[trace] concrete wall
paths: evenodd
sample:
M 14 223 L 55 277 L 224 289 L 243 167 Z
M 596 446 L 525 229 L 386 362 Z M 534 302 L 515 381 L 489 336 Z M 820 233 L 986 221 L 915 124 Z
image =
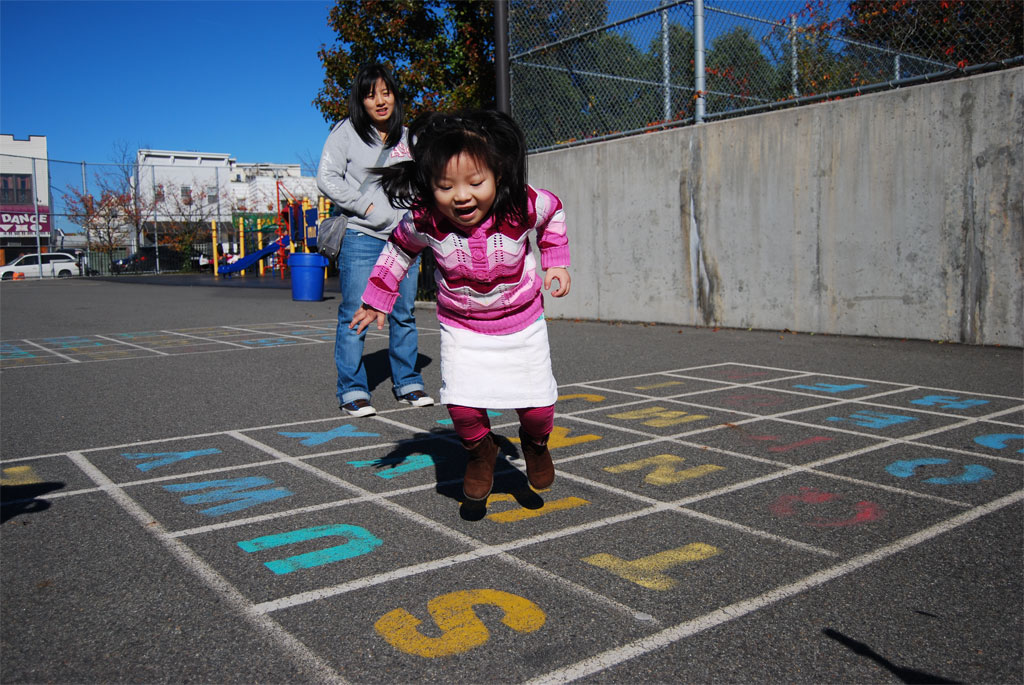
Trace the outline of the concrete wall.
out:
M 565 204 L 570 231 L 573 289 L 566 299 L 545 298 L 549 315 L 558 317 L 638 321 L 952 341 L 1024 346 L 1024 219 L 1022 169 L 1024 158 L 1023 68 L 534 155 L 529 158 L 530 183 L 556 192 Z

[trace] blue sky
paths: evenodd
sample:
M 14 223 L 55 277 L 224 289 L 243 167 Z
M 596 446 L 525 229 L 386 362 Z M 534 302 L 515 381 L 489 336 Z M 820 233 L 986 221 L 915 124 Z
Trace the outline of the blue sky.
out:
M 311 102 L 323 83 L 323 68 L 316 54 L 323 44 L 333 45 L 335 35 L 326 24 L 331 0 L 248 0 L 244 1 L 80 0 L 71 2 L 36 0 L 0 0 L 0 132 L 23 139 L 31 135 L 47 135 L 50 159 L 97 163 L 113 162 L 115 145 L 229 153 L 241 162 L 297 163 L 307 158 L 317 159 L 328 131 L 326 122 Z M 55 178 L 61 169 L 51 168 Z
M 104 164 L 115 160 L 115 145 L 227 153 L 242 162 L 294 163 L 318 157 L 328 130 L 325 120 L 311 102 L 323 83 L 323 68 L 316 54 L 322 45 L 334 44 L 335 35 L 326 24 L 332 0 L 73 0 L 0 0 L 0 132 L 24 139 L 29 135 L 47 135 L 50 159 Z M 611 3 L 612 20 L 626 10 L 640 10 L 657 3 Z M 806 0 L 773 0 L 770 6 L 776 11 L 805 4 Z M 749 8 L 750 2 L 727 2 L 737 8 Z M 59 176 L 62 169 L 52 166 L 52 174 Z

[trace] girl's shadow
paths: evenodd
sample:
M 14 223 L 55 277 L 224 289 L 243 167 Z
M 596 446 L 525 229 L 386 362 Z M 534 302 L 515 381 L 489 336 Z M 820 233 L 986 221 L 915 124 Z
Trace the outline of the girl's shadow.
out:
M 509 463 L 508 459 L 520 459 L 521 455 L 514 444 L 506 437 L 493 433 L 499 448 L 499 453 L 496 461 L 494 481 L 491 493 L 485 501 L 466 500 L 462 493 L 462 473 L 455 484 L 456 494 L 443 493 L 460 501 L 460 518 L 469 521 L 479 521 L 487 515 L 487 504 L 494 495 L 509 495 L 522 507 L 528 509 L 541 509 L 544 505 L 544 499 L 531 488 L 524 473 Z M 459 446 L 458 449 L 461 453 L 460 467 L 464 473 L 465 463 L 465 451 Z
M 453 431 L 446 429 L 433 429 L 427 433 L 418 433 L 410 439 L 400 442 L 395 449 L 374 463 L 374 467 L 381 469 L 400 469 L 404 465 L 414 465 L 412 460 L 429 459 L 434 465 L 436 482 L 435 492 L 460 503 L 460 518 L 472 521 L 481 520 L 487 513 L 486 501 L 478 502 L 465 499 L 462 490 L 467 454 Z M 544 506 L 544 501 L 538 493 L 531 489 L 525 475 L 510 463 L 508 459 L 517 459 L 521 457 L 515 445 L 506 438 L 494 433 L 500 451 L 496 460 L 494 483 L 491 495 L 509 495 L 521 506 L 528 509 L 538 509 Z

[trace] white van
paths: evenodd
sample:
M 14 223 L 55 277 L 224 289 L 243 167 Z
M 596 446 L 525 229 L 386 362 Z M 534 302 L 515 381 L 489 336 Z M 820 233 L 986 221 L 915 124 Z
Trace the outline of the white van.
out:
M 45 277 L 51 277 L 64 278 L 81 275 L 81 267 L 76 257 L 67 253 L 54 252 L 38 254 L 27 254 L 19 257 L 5 266 L 0 267 L 0 280 L 12 280 L 15 273 L 23 273 L 26 279 Z

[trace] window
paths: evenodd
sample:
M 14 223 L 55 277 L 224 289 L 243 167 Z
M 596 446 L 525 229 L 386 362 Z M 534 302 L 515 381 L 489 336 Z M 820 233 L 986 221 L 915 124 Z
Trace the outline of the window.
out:
M 159 184 L 154 186 L 154 201 L 159 203 L 164 201 L 164 188 L 163 184 Z
M 191 204 L 192 200 L 192 190 L 190 186 L 181 186 L 180 193 L 181 191 L 181 199 L 183 203 L 187 205 Z
M 206 190 L 208 204 L 216 204 L 218 201 L 218 190 L 217 186 L 208 186 Z
M 0 204 L 9 205 L 33 205 L 32 188 L 32 178 L 31 174 L 0 174 Z

